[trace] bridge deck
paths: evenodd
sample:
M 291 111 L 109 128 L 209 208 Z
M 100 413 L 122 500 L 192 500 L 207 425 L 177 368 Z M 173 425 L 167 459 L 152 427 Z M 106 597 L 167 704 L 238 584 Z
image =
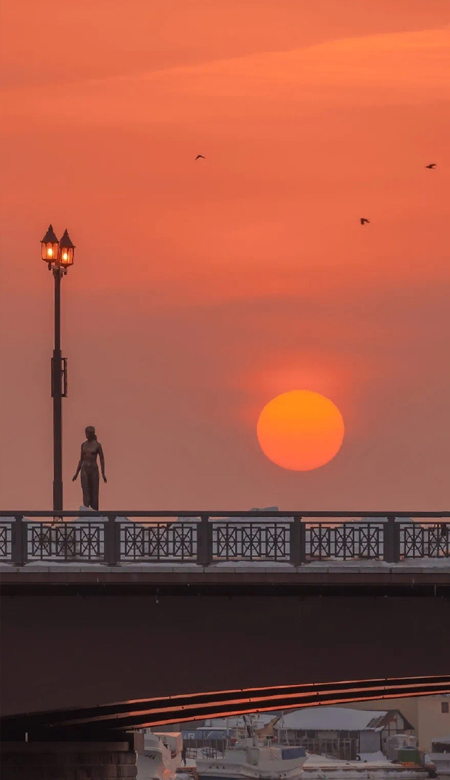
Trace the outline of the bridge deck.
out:
M 381 561 L 313 562 L 297 567 L 287 563 L 227 562 L 204 567 L 194 564 L 141 563 L 112 566 L 95 563 L 86 564 L 77 562 L 55 563 L 44 562 L 30 563 L 23 567 L 16 567 L 6 564 L 0 565 L 1 586 L 3 590 L 17 587 L 70 585 L 75 586 L 93 585 L 104 586 L 165 587 L 198 585 L 209 587 L 226 586 L 230 588 L 246 586 L 282 586 L 287 589 L 300 587 L 323 588 L 350 586 L 388 588 L 406 586 L 414 589 L 430 586 L 450 587 L 450 561 L 446 558 L 437 560 L 404 561 L 394 564 Z
M 167 592 L 216 592 L 267 592 L 278 586 L 286 593 L 337 591 L 344 588 L 393 594 L 395 589 L 428 590 L 426 595 L 442 595 L 450 590 L 450 512 L 393 513 L 287 512 L 253 510 L 249 512 L 188 512 L 181 514 L 169 511 L 117 512 L 93 513 L 81 518 L 73 511 L 60 512 L 0 513 L 0 562 L 1 586 L 4 592 L 44 589 L 110 587 Z

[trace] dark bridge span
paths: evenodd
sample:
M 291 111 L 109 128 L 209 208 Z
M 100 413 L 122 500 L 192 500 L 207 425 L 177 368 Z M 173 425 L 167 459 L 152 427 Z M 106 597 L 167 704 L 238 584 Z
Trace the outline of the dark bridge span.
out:
M 346 522 L 354 513 L 312 513 L 306 522 L 300 512 L 293 520 L 267 521 L 261 513 L 241 513 L 245 521 L 205 518 L 199 524 L 190 519 L 183 528 L 168 517 L 155 528 L 155 521 L 134 523 L 113 519 L 54 524 L 23 521 L 23 513 L 14 513 L 16 520 L 2 520 L 4 550 L 12 563 L 2 563 L 1 655 L 2 661 L 2 714 L 8 716 L 47 712 L 77 710 L 91 713 L 114 702 L 162 699 L 204 691 L 222 691 L 210 704 L 229 711 L 224 692 L 284 687 L 278 706 L 289 707 L 287 687 L 315 685 L 326 695 L 324 684 L 348 680 L 399 679 L 450 675 L 450 583 L 448 514 L 432 515 L 414 522 L 393 513 L 385 519 Z M 118 717 L 132 717 L 130 708 L 109 713 L 123 727 Z M 449 690 L 444 676 L 432 691 Z M 177 561 L 180 551 L 191 551 L 190 560 Z M 154 716 L 148 711 L 137 713 L 138 722 Z M 107 710 L 98 710 L 100 721 Z
M 21 741 L 25 732 L 32 741 L 50 739 L 79 738 L 87 734 L 91 740 L 92 735 L 122 732 L 132 729 L 177 723 L 184 721 L 280 709 L 288 709 L 331 704 L 341 704 L 353 701 L 369 701 L 375 698 L 405 697 L 450 692 L 450 675 L 437 677 L 424 677 L 408 679 L 353 681 L 256 689 L 202 693 L 158 699 L 136 700 L 90 708 L 35 713 L 31 715 L 11 716 L 2 719 L 2 731 L 11 739 Z
M 3 715 L 47 710 L 94 707 L 114 702 L 192 693 L 377 678 L 396 678 L 450 674 L 450 611 L 448 597 L 412 595 L 390 596 L 383 589 L 378 597 L 372 586 L 356 585 L 355 595 L 341 595 L 336 587 L 322 591 L 276 590 L 277 595 L 259 595 L 255 585 L 239 587 L 240 593 L 230 588 L 228 595 L 188 584 L 176 595 L 139 587 L 137 572 L 134 590 L 121 592 L 120 584 L 81 588 L 74 583 L 44 592 L 9 588 L 2 599 L 1 657 L 2 661 L 2 709 Z

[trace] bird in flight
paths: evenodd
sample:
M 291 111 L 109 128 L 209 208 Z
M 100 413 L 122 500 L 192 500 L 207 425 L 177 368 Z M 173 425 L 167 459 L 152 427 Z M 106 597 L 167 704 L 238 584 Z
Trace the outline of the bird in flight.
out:
M 425 166 L 428 169 L 434 169 L 436 166 L 436 164 L 434 163 L 430 164 L 429 164 Z
M 204 159 L 206 158 L 202 155 L 200 154 L 199 153 L 195 159 L 196 160 L 200 158 Z
M 366 223 L 368 224 L 371 222 L 368 219 L 364 218 L 360 218 L 360 223 L 362 226 Z

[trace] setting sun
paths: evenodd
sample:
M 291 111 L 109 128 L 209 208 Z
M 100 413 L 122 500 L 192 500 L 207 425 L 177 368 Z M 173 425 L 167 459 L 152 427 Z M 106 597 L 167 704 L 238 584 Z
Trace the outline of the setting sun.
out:
M 281 394 L 269 402 L 262 410 L 257 423 L 257 434 L 260 446 L 265 455 L 276 464 L 286 469 L 302 471 L 313 470 L 329 462 L 339 452 L 344 436 L 344 423 L 340 411 L 330 400 L 316 392 L 304 390 L 296 390 Z

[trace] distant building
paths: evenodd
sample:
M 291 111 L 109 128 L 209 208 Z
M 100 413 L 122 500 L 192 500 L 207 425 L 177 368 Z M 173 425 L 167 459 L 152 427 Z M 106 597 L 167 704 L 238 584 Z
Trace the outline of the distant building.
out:
M 442 693 L 442 695 L 389 699 L 390 706 L 398 708 L 412 725 L 419 747 L 427 752 L 431 751 L 432 741 L 450 734 L 450 695 Z M 375 700 L 370 702 L 358 702 L 347 704 L 345 708 L 358 709 L 358 710 L 367 709 L 369 705 L 372 710 L 385 710 L 387 700 Z
M 361 754 L 372 754 L 380 751 L 384 752 L 386 739 L 393 734 L 412 732 L 413 725 L 405 718 L 399 710 L 358 710 L 341 707 L 324 707 L 320 706 L 291 711 L 284 714 L 274 725 L 274 730 L 278 743 L 302 745 L 310 752 L 350 760 Z

